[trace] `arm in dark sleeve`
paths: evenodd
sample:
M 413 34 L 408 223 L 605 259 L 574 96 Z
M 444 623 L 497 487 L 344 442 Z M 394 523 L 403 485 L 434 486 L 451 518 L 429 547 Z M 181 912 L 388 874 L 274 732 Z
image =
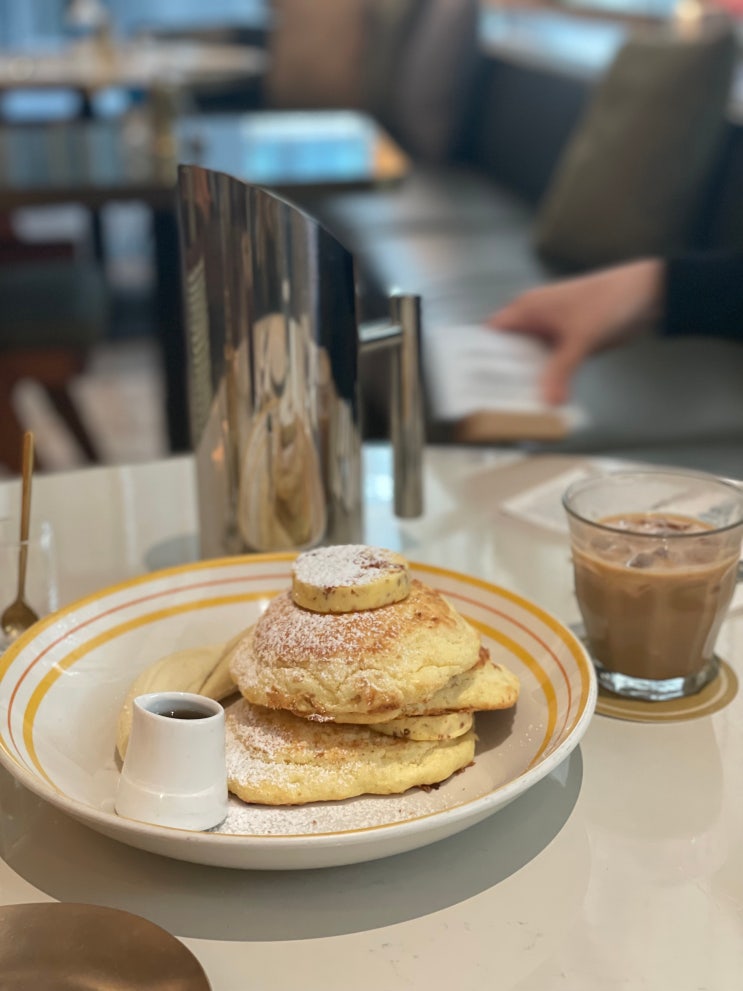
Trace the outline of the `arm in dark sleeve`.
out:
M 673 257 L 667 261 L 665 309 L 661 333 L 665 336 L 684 336 L 699 335 L 743 339 L 743 252 L 711 252 Z

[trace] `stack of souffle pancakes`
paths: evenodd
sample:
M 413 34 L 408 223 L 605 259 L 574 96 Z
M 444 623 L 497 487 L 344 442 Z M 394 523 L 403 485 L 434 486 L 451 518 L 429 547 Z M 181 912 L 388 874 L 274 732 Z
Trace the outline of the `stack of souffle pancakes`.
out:
M 222 701 L 239 692 L 242 698 L 227 707 L 226 750 L 229 790 L 247 803 L 290 805 L 348 798 L 363 794 L 398 794 L 411 788 L 435 786 L 474 761 L 476 712 L 514 707 L 520 689 L 516 675 L 492 660 L 477 631 L 434 588 L 410 576 L 407 559 L 392 551 L 363 545 L 337 545 L 304 552 L 293 563 L 291 587 L 274 598 L 258 621 L 225 645 L 182 651 L 152 664 L 133 682 L 119 717 L 118 750 L 123 759 L 129 736 L 133 698 L 151 691 L 191 691 Z

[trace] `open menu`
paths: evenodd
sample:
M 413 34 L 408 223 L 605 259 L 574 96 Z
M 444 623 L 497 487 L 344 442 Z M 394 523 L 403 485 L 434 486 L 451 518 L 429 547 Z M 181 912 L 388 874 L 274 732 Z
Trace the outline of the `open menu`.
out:
M 456 438 L 463 441 L 549 440 L 564 437 L 586 420 L 584 412 L 573 405 L 552 406 L 544 402 L 539 393 L 539 381 L 549 354 L 549 345 L 533 338 L 492 329 L 484 324 L 431 328 L 427 335 L 425 356 L 431 411 L 436 420 L 456 424 Z

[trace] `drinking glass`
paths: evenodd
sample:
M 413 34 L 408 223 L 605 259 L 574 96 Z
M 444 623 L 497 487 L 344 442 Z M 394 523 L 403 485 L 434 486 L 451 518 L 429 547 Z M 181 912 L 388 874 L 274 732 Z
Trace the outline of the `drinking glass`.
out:
M 47 520 L 31 526 L 27 543 L 27 560 L 24 596 L 26 602 L 40 618 L 56 610 L 59 605 L 59 587 L 52 526 Z M 0 518 L 0 614 L 18 596 L 18 572 L 22 546 L 19 520 L 10 518 Z M 5 650 L 11 642 L 0 626 L 0 651 Z
M 743 532 L 743 490 L 734 484 L 702 473 L 662 470 L 636 470 L 616 472 L 581 480 L 569 487 L 562 500 L 568 516 L 577 600 L 585 627 L 586 638 L 601 686 L 617 694 L 647 700 L 665 700 L 695 693 L 715 677 L 720 665 L 713 648 L 737 584 Z

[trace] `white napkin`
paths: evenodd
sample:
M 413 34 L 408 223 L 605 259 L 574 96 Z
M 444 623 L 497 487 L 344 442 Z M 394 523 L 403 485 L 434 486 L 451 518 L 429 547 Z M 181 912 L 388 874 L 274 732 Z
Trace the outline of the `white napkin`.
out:
M 590 465 L 583 466 L 563 472 L 541 484 L 534 486 L 502 502 L 500 508 L 508 514 L 549 530 L 566 535 L 568 531 L 567 517 L 561 500 L 566 488 L 574 482 L 590 476 L 608 471 L 641 466 L 610 459 L 593 460 Z M 730 611 L 743 607 L 743 581 L 735 590 L 730 607 Z
M 567 515 L 561 501 L 568 486 L 579 480 L 617 470 L 647 467 L 636 463 L 609 458 L 595 458 L 590 462 L 565 471 L 502 502 L 500 508 L 508 514 L 539 526 L 564 534 L 568 533 Z

